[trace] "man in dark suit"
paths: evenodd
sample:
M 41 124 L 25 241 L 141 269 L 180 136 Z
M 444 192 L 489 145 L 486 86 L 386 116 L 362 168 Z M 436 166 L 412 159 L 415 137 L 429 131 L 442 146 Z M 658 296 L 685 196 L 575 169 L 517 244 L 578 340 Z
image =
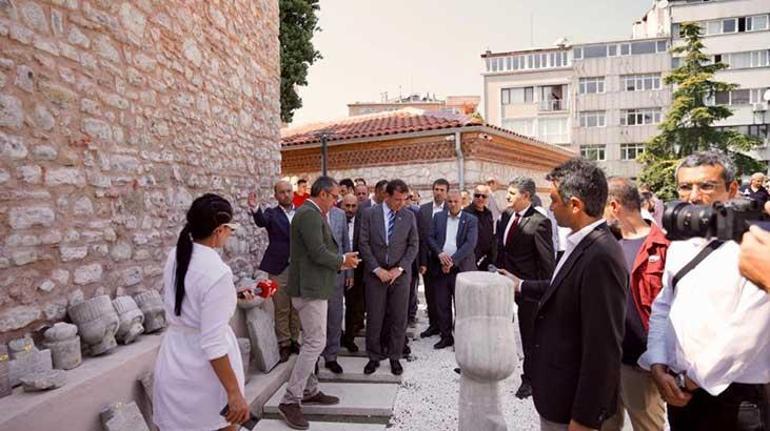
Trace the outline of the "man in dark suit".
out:
M 552 239 L 552 227 L 549 219 L 536 210 L 531 201 L 536 192 L 536 185 L 531 178 L 517 177 L 509 185 L 507 199 L 510 205 L 502 214 L 497 230 L 498 256 L 498 266 L 512 273 L 519 278 L 541 280 L 551 278 L 555 264 L 555 256 Z M 537 301 L 517 297 L 518 312 L 517 314 L 525 365 L 528 354 L 532 347 L 532 335 Z M 526 372 L 522 376 L 520 388 L 516 392 L 517 398 L 522 399 L 531 396 L 532 390 L 529 377 Z
M 402 209 L 406 203 L 409 187 L 401 180 L 396 179 L 388 182 L 384 204 L 374 206 L 362 214 L 359 244 L 360 253 L 364 262 L 364 275 L 366 302 L 366 344 L 369 360 L 364 369 L 366 375 L 374 372 L 382 359 L 389 358 L 392 374 L 399 375 L 404 371 L 399 361 L 402 354 L 406 331 L 410 278 L 406 272 L 417 256 L 419 243 L 416 223 L 412 211 Z M 386 312 L 389 316 L 390 332 L 387 357 L 383 352 L 381 344 L 382 330 Z
M 441 349 L 455 345 L 452 333 L 453 321 L 452 305 L 457 274 L 460 272 L 477 270 L 474 251 L 477 241 L 478 229 L 476 217 L 467 212 L 462 211 L 462 200 L 460 191 L 454 190 L 449 192 L 446 201 L 446 209 L 434 215 L 432 233 L 428 238 L 428 243 L 433 261 L 431 266 L 431 277 L 433 284 L 437 316 L 441 339 L 434 345 L 434 349 Z
M 353 278 L 345 290 L 345 329 L 341 345 L 351 352 L 357 352 L 358 348 L 354 341 L 358 331 L 364 328 L 364 297 L 363 274 L 363 265 L 359 265 L 354 271 Z M 360 225 L 361 217 L 358 208 L 359 200 L 354 196 L 350 194 L 343 198 L 343 208 L 346 215 L 352 251 L 359 252 Z
M 279 412 L 292 429 L 308 429 L 309 425 L 301 410 L 300 404 L 338 404 L 339 398 L 324 394 L 318 389 L 318 380 L 314 372 L 318 359 L 326 344 L 328 300 L 334 293 L 340 271 L 356 267 L 359 261 L 354 252 L 342 254 L 327 220 L 328 215 L 338 198 L 338 185 L 331 177 L 321 176 L 312 184 L 310 197 L 297 211 L 292 221 L 291 233 L 289 277 L 287 292 L 301 319 L 303 343 L 287 383 L 285 392 L 279 405 Z
M 487 205 L 488 198 L 491 194 L 489 187 L 485 185 L 478 185 L 474 190 L 473 198 L 471 204 L 463 209 L 463 211 L 475 216 L 478 220 L 478 238 L 475 249 L 476 266 L 483 271 L 487 270 L 489 264 L 496 264 L 498 251 L 497 242 L 495 236 L 495 222 L 494 215 Z
M 628 285 L 628 275 L 622 249 L 602 218 L 608 194 L 607 181 L 603 172 L 594 163 L 581 159 L 571 159 L 553 170 L 547 178 L 552 182 L 550 193 L 552 210 L 559 225 L 570 229 L 565 252 L 558 264 L 551 279 L 518 282 L 518 278 L 508 274 L 514 281 L 518 292 L 522 297 L 539 301 L 534 328 L 532 349 L 525 366 L 532 383 L 535 406 L 541 418 L 541 429 L 578 431 L 600 429 L 604 421 L 616 412 Z
M 278 289 L 273 297 L 274 308 L 275 331 L 279 346 L 280 362 L 285 362 L 289 357 L 291 353 L 299 353 L 299 346 L 298 341 L 300 330 L 300 321 L 296 310 L 292 309 L 290 297 L 286 293 L 286 287 L 288 280 L 288 275 L 290 240 L 290 224 L 295 212 L 295 208 L 292 202 L 292 185 L 286 181 L 278 181 L 274 186 L 274 197 L 279 202 L 277 206 L 263 210 L 257 201 L 256 193 L 252 192 L 248 198 L 248 205 L 256 225 L 267 230 L 269 243 L 261 262 L 259 268 L 269 274 L 269 278 L 278 284 Z
M 419 263 L 419 272 L 423 277 L 429 322 L 428 328 L 420 334 L 421 339 L 440 334 L 435 307 L 434 293 L 431 276 L 434 271 L 429 271 L 428 265 L 432 264 L 431 253 L 428 246 L 428 238 L 432 233 L 432 225 L 434 215 L 443 210 L 446 197 L 449 190 L 449 182 L 445 179 L 442 178 L 435 180 L 432 186 L 433 198 L 431 202 L 421 205 L 417 222 L 419 232 L 420 244 L 418 263 Z

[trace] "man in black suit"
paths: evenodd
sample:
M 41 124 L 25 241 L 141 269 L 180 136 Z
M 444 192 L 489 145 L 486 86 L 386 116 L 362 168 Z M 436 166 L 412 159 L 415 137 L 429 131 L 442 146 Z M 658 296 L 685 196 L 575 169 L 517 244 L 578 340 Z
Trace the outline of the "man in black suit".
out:
M 434 181 L 432 188 L 433 192 L 433 200 L 420 206 L 419 215 L 417 222 L 419 233 L 420 242 L 419 257 L 419 272 L 423 277 L 425 288 L 425 293 L 429 322 L 428 328 L 420 334 L 420 338 L 425 338 L 435 335 L 439 335 L 438 320 L 435 308 L 436 304 L 435 302 L 431 276 L 432 271 L 429 271 L 429 264 L 432 264 L 431 253 L 428 246 L 428 238 L 432 233 L 432 224 L 434 215 L 444 210 L 446 197 L 449 190 L 449 182 L 445 179 L 441 178 Z
M 341 345 L 351 352 L 357 352 L 358 348 L 354 341 L 358 331 L 364 328 L 364 299 L 363 272 L 363 265 L 359 265 L 354 271 L 354 275 L 350 283 L 345 286 L 345 329 Z M 343 206 L 347 219 L 351 246 L 351 250 L 356 252 L 360 251 L 358 245 L 360 234 L 360 224 L 361 218 L 358 209 L 358 201 L 354 195 L 349 194 L 343 198 Z
M 467 212 L 462 211 L 462 199 L 459 191 L 454 190 L 449 192 L 446 201 L 446 209 L 434 216 L 432 233 L 428 238 L 428 243 L 433 261 L 430 266 L 436 304 L 437 319 L 441 337 L 440 341 L 434 345 L 434 349 L 441 349 L 455 345 L 452 333 L 453 321 L 452 304 L 454 295 L 456 276 L 460 272 L 477 270 L 474 250 L 477 242 L 478 228 L 476 217 Z
M 495 220 L 492 211 L 488 208 L 487 203 L 488 199 L 491 194 L 489 187 L 484 185 L 478 185 L 474 190 L 472 204 L 462 210 L 474 216 L 478 219 L 478 236 L 475 251 L 476 266 L 483 271 L 487 270 L 489 264 L 496 264 L 497 260 L 498 247 L 495 235 Z
M 592 162 L 577 158 L 568 161 L 554 169 L 547 178 L 551 183 L 551 208 L 559 225 L 570 229 L 565 252 L 558 264 L 551 279 L 519 282 L 518 278 L 508 274 L 514 280 L 518 294 L 525 298 L 539 301 L 534 327 L 532 351 L 525 364 L 527 374 L 532 380 L 534 402 L 541 419 L 541 429 L 578 431 L 600 429 L 604 421 L 616 412 L 628 285 L 628 275 L 622 249 L 602 218 L 608 190 L 605 174 Z
M 529 177 L 517 177 L 509 185 L 507 199 L 510 205 L 502 214 L 497 230 L 498 256 L 498 267 L 507 270 L 519 278 L 541 280 L 551 278 L 555 264 L 555 256 L 552 239 L 552 228 L 550 220 L 535 209 L 532 200 L 536 192 L 535 182 Z M 517 297 L 518 312 L 517 314 L 525 364 L 532 345 L 532 335 L 537 301 Z M 531 382 L 525 370 L 520 386 L 515 395 L 521 400 L 532 395 Z
M 288 272 L 290 248 L 290 223 L 296 211 L 292 201 L 292 185 L 286 181 L 278 181 L 274 186 L 274 196 L 278 203 L 275 207 L 264 209 L 258 203 L 256 193 L 250 193 L 248 199 L 249 210 L 257 226 L 267 230 L 269 243 L 261 262 L 259 268 L 269 274 L 269 278 L 278 284 L 278 289 L 273 298 L 275 327 L 276 334 L 279 345 L 280 362 L 287 361 L 291 353 L 299 353 L 300 320 L 297 311 L 292 307 L 291 298 L 285 293 L 288 280 Z
M 401 180 L 396 179 L 388 182 L 386 189 L 386 197 L 383 203 L 374 206 L 362 214 L 359 249 L 364 262 L 364 277 L 366 301 L 366 346 L 369 360 L 364 369 L 366 375 L 374 372 L 382 359 L 389 358 L 392 374 L 399 375 L 404 371 L 399 361 L 402 355 L 406 332 L 410 278 L 407 272 L 418 253 L 419 239 L 416 223 L 412 212 L 403 208 L 406 203 L 409 187 Z M 383 325 L 386 313 L 389 317 L 390 333 L 388 339 L 388 354 L 384 353 L 381 345 Z
M 377 204 L 381 204 L 385 198 L 385 191 L 388 181 L 386 180 L 379 180 L 375 185 L 373 196 L 363 201 L 359 200 L 359 213 Z

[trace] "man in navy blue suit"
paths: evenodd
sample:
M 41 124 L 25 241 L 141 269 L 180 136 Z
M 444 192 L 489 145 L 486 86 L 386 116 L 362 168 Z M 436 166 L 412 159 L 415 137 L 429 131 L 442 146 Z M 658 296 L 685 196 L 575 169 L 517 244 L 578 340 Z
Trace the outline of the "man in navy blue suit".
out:
M 453 346 L 454 342 L 452 331 L 453 321 L 452 304 L 457 273 L 476 270 L 475 251 L 478 234 L 478 221 L 474 215 L 462 211 L 462 200 L 460 192 L 454 189 L 448 193 L 444 210 L 434 215 L 432 233 L 427 238 L 431 258 L 435 261 L 429 266 L 433 272 L 431 276 L 433 283 L 436 316 L 441 338 L 433 347 L 437 349 Z
M 288 273 L 290 242 L 290 224 L 295 212 L 295 208 L 292 202 L 292 185 L 286 181 L 278 181 L 274 187 L 274 197 L 279 202 L 277 206 L 263 210 L 262 205 L 258 205 L 256 193 L 252 192 L 248 198 L 249 209 L 257 226 L 267 229 L 269 243 L 259 267 L 263 271 L 269 273 L 269 278 L 278 284 L 278 289 L 273 297 L 275 312 L 275 328 L 277 339 L 279 344 L 280 362 L 284 362 L 289 359 L 290 354 L 299 352 L 298 340 L 300 331 L 300 321 L 297 311 L 292 307 L 290 298 L 285 291 L 288 280 Z

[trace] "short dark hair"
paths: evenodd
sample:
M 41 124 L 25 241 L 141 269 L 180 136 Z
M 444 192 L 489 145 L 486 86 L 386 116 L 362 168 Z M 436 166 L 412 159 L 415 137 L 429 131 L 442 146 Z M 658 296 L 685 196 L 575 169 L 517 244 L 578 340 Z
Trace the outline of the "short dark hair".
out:
M 310 196 L 313 197 L 318 197 L 321 191 L 330 192 L 334 187 L 338 185 L 337 181 L 331 177 L 327 176 L 319 176 L 313 183 L 311 187 Z
M 382 190 L 386 188 L 388 184 L 388 181 L 386 180 L 379 180 L 375 185 L 375 191 L 377 191 Z
M 722 177 L 725 183 L 729 185 L 736 180 L 736 169 L 734 164 L 728 156 L 718 151 L 709 150 L 694 153 L 686 157 L 679 162 L 675 171 L 675 179 L 678 179 L 678 173 L 681 168 L 693 168 L 703 166 L 723 166 Z
M 437 185 L 441 185 L 445 186 L 449 191 L 450 186 L 449 182 L 445 179 L 444 178 L 440 178 L 436 180 L 435 180 L 432 185 L 432 189 L 434 189 Z
M 385 190 L 387 194 L 392 196 L 395 192 L 408 193 L 409 189 L 407 185 L 403 180 L 398 179 L 394 179 L 387 182 L 386 190 Z
M 297 181 L 297 185 L 303 184 L 309 182 L 305 179 L 298 179 Z
M 523 176 L 517 176 L 509 183 L 509 187 L 514 187 L 520 192 L 525 192 L 529 195 L 530 201 L 536 194 L 536 185 L 533 179 Z
M 582 158 L 572 158 L 552 170 L 546 178 L 556 184 L 560 198 L 565 202 L 574 196 L 584 203 L 586 214 L 591 217 L 597 217 L 602 214 L 607 201 L 608 187 L 605 173 L 594 163 Z
M 340 187 L 341 186 L 345 186 L 348 188 L 353 188 L 356 186 L 350 178 L 346 178 L 341 180 L 339 182 Z
M 633 181 L 628 178 L 616 176 L 608 178 L 608 197 L 617 200 L 625 209 L 633 211 L 641 211 L 642 198 L 638 188 Z

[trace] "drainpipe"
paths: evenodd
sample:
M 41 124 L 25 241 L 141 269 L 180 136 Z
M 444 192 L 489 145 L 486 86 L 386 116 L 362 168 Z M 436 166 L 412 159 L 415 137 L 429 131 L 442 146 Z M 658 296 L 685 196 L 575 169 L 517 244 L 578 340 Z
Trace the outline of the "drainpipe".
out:
M 457 158 L 458 166 L 458 173 L 459 187 L 461 191 L 465 189 L 464 166 L 464 157 L 461 146 L 461 132 L 457 131 L 454 134 L 455 150 Z

